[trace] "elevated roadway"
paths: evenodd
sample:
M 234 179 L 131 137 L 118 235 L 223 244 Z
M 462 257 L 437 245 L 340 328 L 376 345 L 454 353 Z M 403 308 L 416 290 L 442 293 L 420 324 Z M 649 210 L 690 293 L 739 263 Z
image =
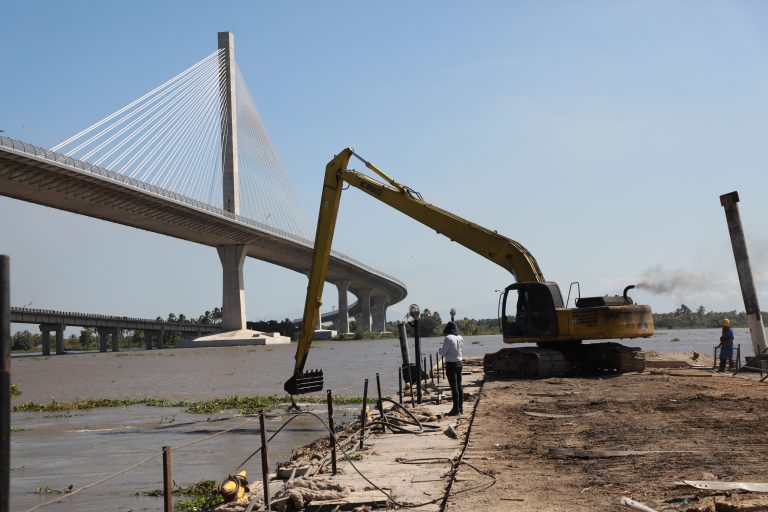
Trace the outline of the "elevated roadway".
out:
M 22 141 L 0 136 L 0 195 L 52 207 L 213 247 L 238 244 L 246 246 L 247 256 L 272 263 L 307 275 L 310 271 L 313 252 L 313 242 L 161 188 L 150 185 L 109 170 Z M 384 330 L 386 307 L 403 300 L 407 293 L 406 286 L 400 281 L 334 250 L 331 256 L 327 280 L 339 288 L 339 307 L 333 314 L 323 314 L 323 321 L 336 320 L 340 312 L 348 311 L 351 316 L 359 314 L 372 319 L 372 330 Z M 348 308 L 346 301 L 347 289 L 359 299 Z
M 118 351 L 121 334 L 122 330 L 140 330 L 144 332 L 145 342 L 147 350 L 152 349 L 153 338 L 157 340 L 157 347 L 162 349 L 166 330 L 180 332 L 188 336 L 193 335 L 200 336 L 204 333 L 213 333 L 221 330 L 221 326 L 217 324 L 202 324 L 190 322 L 170 322 L 159 320 L 70 312 L 39 309 L 12 307 L 10 317 L 11 323 L 39 324 L 42 334 L 42 355 L 50 355 L 50 331 L 55 332 L 56 342 L 56 354 L 64 354 L 64 328 L 71 326 L 94 328 L 99 335 L 99 347 L 101 352 L 106 352 L 108 338 L 111 338 L 113 351 Z

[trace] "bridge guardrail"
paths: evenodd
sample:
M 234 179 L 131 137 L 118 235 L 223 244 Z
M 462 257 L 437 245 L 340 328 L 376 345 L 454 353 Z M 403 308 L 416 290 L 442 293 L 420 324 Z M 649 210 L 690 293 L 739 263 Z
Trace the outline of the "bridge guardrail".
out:
M 18 151 L 90 173 L 95 174 L 156 195 L 171 199 L 177 202 L 221 216 L 226 217 L 243 225 L 273 234 L 311 248 L 315 246 L 313 242 L 288 232 L 272 227 L 249 218 L 234 214 L 225 210 L 171 191 L 163 188 L 154 186 L 105 168 L 88 163 L 78 159 L 15 139 L 0 134 L 0 145 Z M 378 276 L 396 283 L 405 288 L 405 284 L 399 280 L 338 251 L 332 250 L 331 254 L 336 257 Z
M 178 322 L 134 317 L 93 314 L 74 312 L 60 311 L 45 309 L 17 307 L 12 307 L 10 312 L 20 314 L 38 314 L 45 315 L 66 316 L 91 319 L 118 320 L 122 320 L 131 322 L 170 325 L 182 327 L 198 328 L 199 327 L 210 328 L 220 326 L 220 324 L 214 323 L 199 323 L 187 321 L 183 322 Z

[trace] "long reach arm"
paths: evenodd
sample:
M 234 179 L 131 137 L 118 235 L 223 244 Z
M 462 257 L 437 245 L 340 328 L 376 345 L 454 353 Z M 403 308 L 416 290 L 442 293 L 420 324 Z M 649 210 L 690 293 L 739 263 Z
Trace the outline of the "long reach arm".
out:
M 371 163 L 363 159 L 350 148 L 346 148 L 327 164 L 325 174 L 315 241 L 315 248 L 307 292 L 301 329 L 295 360 L 294 376 L 285 383 L 285 390 L 292 395 L 322 390 L 322 372 L 303 372 L 319 313 L 324 283 L 326 278 L 332 242 L 344 182 L 357 188 L 454 241 L 510 271 L 517 281 L 544 282 L 544 278 L 534 257 L 519 243 L 424 201 L 419 193 L 395 181 Z M 347 168 L 352 155 L 357 158 L 387 183 L 382 183 L 364 174 Z

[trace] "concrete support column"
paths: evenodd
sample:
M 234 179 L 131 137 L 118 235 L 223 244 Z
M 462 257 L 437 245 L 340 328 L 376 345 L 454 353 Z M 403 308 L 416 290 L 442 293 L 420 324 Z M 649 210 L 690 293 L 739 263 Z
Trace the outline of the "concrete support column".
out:
M 118 326 L 111 329 L 111 333 L 112 341 L 111 339 L 112 349 L 113 352 L 119 352 L 119 345 L 121 337 L 121 330 Z
M 97 330 L 99 341 L 99 352 L 107 352 L 107 338 L 109 334 L 109 330 L 106 328 L 97 328 Z
M 148 350 L 152 350 L 152 338 L 157 335 L 157 331 L 152 331 L 144 330 L 145 345 L 145 349 Z
M 50 333 L 49 326 L 44 324 L 40 325 L 42 344 L 42 356 L 50 356 Z
M 386 310 L 389 304 L 387 297 L 379 295 L 372 297 L 372 317 L 373 331 L 378 332 L 382 332 L 386 330 Z
M 721 204 L 724 208 L 738 275 L 739 279 L 754 351 L 756 355 L 768 348 L 765 330 L 747 249 L 738 206 L 739 197 L 736 191 L 720 196 Z
M 41 324 L 40 327 L 42 335 L 43 353 L 44 357 L 50 355 L 50 331 L 54 331 L 56 336 L 55 347 L 55 351 L 56 355 L 60 355 L 64 354 L 64 331 L 66 326 L 62 324 Z
M 64 355 L 64 332 L 65 326 L 62 324 L 58 324 L 55 326 L 56 336 L 56 355 Z
M 359 300 L 361 305 L 361 309 L 358 316 L 359 320 L 357 323 L 357 332 L 371 331 L 371 309 L 370 304 L 371 292 L 371 288 L 363 288 L 356 291 Z
M 164 349 L 164 343 L 165 331 L 166 330 L 162 329 L 159 331 L 158 348 L 162 349 L 163 347 Z
M 334 284 L 337 286 L 338 294 L 338 308 L 339 314 L 334 325 L 339 334 L 347 334 L 349 331 L 349 316 L 348 299 L 347 295 L 349 289 L 350 281 L 339 281 Z
M 243 245 L 226 245 L 217 247 L 223 270 L 222 327 L 223 331 L 241 330 L 246 328 L 246 317 L 243 278 L 243 268 L 247 247 Z

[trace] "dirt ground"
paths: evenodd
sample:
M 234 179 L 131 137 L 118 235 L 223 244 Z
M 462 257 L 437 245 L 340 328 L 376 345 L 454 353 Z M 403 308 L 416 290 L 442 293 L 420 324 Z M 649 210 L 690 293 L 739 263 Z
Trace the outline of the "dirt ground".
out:
M 591 511 L 630 510 L 619 503 L 624 495 L 659 511 L 768 510 L 768 495 L 736 491 L 704 491 L 674 484 L 682 480 L 703 480 L 768 482 L 768 384 L 751 379 L 699 370 L 654 368 L 645 372 L 598 378 L 557 378 L 541 380 L 497 380 L 487 377 L 477 407 L 464 460 L 482 470 L 495 474 L 497 484 L 485 490 L 460 492 L 488 481 L 465 465 L 459 471 L 447 510 Z

